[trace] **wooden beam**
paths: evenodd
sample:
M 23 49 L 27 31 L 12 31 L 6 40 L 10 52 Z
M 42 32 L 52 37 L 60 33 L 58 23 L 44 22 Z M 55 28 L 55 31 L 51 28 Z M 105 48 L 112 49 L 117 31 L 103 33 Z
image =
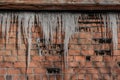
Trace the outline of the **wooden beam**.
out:
M 34 4 L 20 3 L 7 3 L 3 2 L 5 3 L 0 3 L 0 10 L 38 10 L 36 11 L 41 10 L 84 10 L 82 11 L 87 10 L 91 10 L 89 11 L 96 10 L 120 10 L 120 5 L 119 4 L 117 5 L 118 4 L 114 5 L 110 5 L 96 4 L 66 4 L 68 3 L 64 4 L 60 3 L 62 4 L 58 3 L 60 4 Z

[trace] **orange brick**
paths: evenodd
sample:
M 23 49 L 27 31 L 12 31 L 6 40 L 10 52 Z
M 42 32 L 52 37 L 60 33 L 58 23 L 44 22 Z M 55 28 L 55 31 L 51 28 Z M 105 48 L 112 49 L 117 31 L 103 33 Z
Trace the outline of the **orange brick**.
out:
M 36 67 L 40 66 L 40 63 L 35 61 L 34 61 L 30 62 L 29 68 L 30 67 Z
M 4 59 L 4 61 L 13 62 L 17 61 L 17 57 L 15 56 L 5 56 Z
M 19 51 L 15 50 L 14 53 L 14 54 L 18 54 L 20 56 L 26 56 L 26 50 L 17 50 Z
M 120 50 L 114 50 L 113 53 L 113 55 L 119 56 L 120 54 Z
M 4 51 L 6 50 L 0 50 L 0 55 L 4 56 L 9 55 L 11 55 L 11 51 L 9 50 Z
M 81 53 L 83 55 L 94 55 L 94 50 L 82 50 Z
M 60 61 L 62 59 L 58 56 L 46 56 L 46 60 L 51 61 Z
M 11 50 L 15 50 L 16 48 L 16 44 L 7 44 L 6 49 Z
M 0 76 L 0 80 L 4 80 L 4 76 Z
M 3 56 L 0 56 L 0 62 L 3 61 Z
M 86 32 L 81 32 L 79 35 L 80 38 L 88 38 L 88 39 L 92 38 L 92 36 L 89 32 L 87 33 L 88 32 L 84 33 Z
M 14 67 L 26 67 L 26 62 L 15 62 L 14 65 Z
M 34 61 L 44 61 L 45 59 L 45 57 L 43 56 L 33 56 L 32 59 Z
M 46 69 L 44 68 L 35 68 L 34 71 L 35 74 L 45 73 L 46 71 Z
M 6 70 L 2 68 L 1 70 L 0 68 L 0 75 L 6 74 Z
M 20 47 L 20 49 L 26 49 L 26 44 L 21 44 Z
M 80 50 L 69 50 L 69 55 L 80 55 Z
M 13 69 L 15 68 L 11 69 L 10 68 L 7 70 L 7 74 L 20 74 L 20 70 L 18 69 Z
M 103 56 L 91 56 L 92 61 L 103 61 Z
M 79 62 L 69 62 L 69 67 L 79 67 Z
M 108 73 L 109 74 L 110 73 L 110 69 L 106 68 L 101 68 L 99 69 L 102 74 L 107 74 Z
M 18 61 L 26 61 L 26 56 L 16 56 L 18 57 Z
M 80 62 L 84 62 L 85 60 L 85 56 L 75 56 L 75 60 Z
M 99 73 L 99 70 L 95 68 L 89 68 L 87 71 L 87 73 L 90 73 L 95 74 Z
M 26 74 L 27 71 L 28 74 L 32 74 L 33 72 L 33 68 L 28 68 L 26 71 L 26 68 L 20 68 L 21 74 Z
M 19 80 L 20 79 L 19 75 L 14 75 L 13 80 Z
M 16 43 L 16 38 L 9 38 L 9 44 L 16 44 L 17 42 Z

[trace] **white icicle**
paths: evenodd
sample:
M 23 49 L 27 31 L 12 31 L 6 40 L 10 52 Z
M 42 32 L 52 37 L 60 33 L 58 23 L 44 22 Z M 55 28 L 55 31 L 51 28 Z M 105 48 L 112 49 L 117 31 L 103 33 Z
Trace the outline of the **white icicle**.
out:
M 39 15 L 39 21 L 41 22 L 41 26 L 43 31 L 43 35 L 45 39 L 45 44 L 48 44 L 49 42 L 49 37 L 50 39 L 49 32 L 50 32 L 49 29 L 50 31 L 49 27 L 48 23 L 49 25 L 48 20 L 48 13 L 42 13 L 40 14 Z
M 20 46 L 21 48 L 21 29 L 22 25 L 21 25 L 23 17 L 20 13 L 18 16 L 18 43 Z
M 32 27 L 34 24 L 34 14 L 31 14 L 29 18 L 29 27 L 28 31 L 29 29 L 28 34 L 28 67 L 29 65 L 31 60 L 30 59 L 30 54 L 32 42 L 32 34 L 31 29 L 32 31 Z
M 107 19 L 106 15 L 102 15 L 103 20 L 104 24 L 105 32 L 105 36 L 104 36 L 106 39 L 106 31 L 107 33 L 106 29 L 107 27 L 106 22 L 107 24 L 106 17 Z
M 112 30 L 113 43 L 114 50 L 115 49 L 117 49 L 118 43 L 118 33 L 117 28 L 118 30 L 117 21 L 117 15 L 115 14 L 109 14 L 110 22 L 111 26 L 110 26 Z
M 6 28 L 7 14 L 8 13 L 4 13 L 2 16 L 2 37 L 4 37 L 5 36 Z
M 8 43 L 9 33 L 10 29 L 10 25 L 11 19 L 10 20 L 11 16 L 10 14 L 7 14 L 7 18 L 6 27 L 6 43 Z
M 78 22 L 78 19 L 76 19 L 76 15 L 73 14 L 70 14 L 70 13 L 65 13 L 65 14 L 62 14 L 63 30 L 65 30 L 65 39 L 64 39 L 64 57 L 65 57 L 65 65 L 67 67 L 67 62 L 68 62 L 68 59 L 67 59 L 68 57 L 67 57 L 68 56 L 68 43 L 69 43 L 69 39 L 70 39 L 70 37 L 72 36 L 72 34 L 74 34 L 75 31 L 75 27 L 76 27 L 76 22 Z M 79 16 L 77 16 L 77 18 L 79 18 Z M 76 20 L 76 21 L 75 21 Z

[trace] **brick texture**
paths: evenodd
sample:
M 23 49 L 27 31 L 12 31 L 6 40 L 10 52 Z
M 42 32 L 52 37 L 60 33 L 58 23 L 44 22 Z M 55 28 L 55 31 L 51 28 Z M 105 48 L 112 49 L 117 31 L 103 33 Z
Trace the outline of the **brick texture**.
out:
M 118 38 L 119 42 L 117 50 L 113 50 L 112 46 L 111 48 L 112 43 L 100 43 L 94 40 L 96 38 L 103 38 L 103 36 L 100 32 L 104 31 L 104 27 L 101 26 L 103 24 L 99 22 L 95 22 L 95 18 L 92 14 L 88 16 L 93 19 L 90 20 L 86 20 L 86 24 L 85 22 L 83 23 L 79 22 L 80 25 L 85 27 L 81 28 L 79 26 L 79 31 L 74 34 L 74 38 L 71 38 L 69 44 L 69 56 L 67 57 L 68 61 L 68 65 L 66 69 L 64 61 L 65 61 L 63 54 L 64 54 L 63 46 L 64 48 L 63 42 L 63 38 L 62 40 L 57 42 L 56 37 L 55 37 L 54 38 L 54 44 L 49 44 L 51 45 L 46 46 L 42 43 L 40 43 L 42 51 L 43 56 L 39 56 L 38 51 L 38 49 L 36 39 L 39 35 L 38 34 L 42 35 L 40 29 L 36 29 L 34 26 L 32 32 L 32 43 L 31 58 L 30 65 L 28 69 L 26 69 L 27 65 L 26 64 L 26 45 L 23 41 L 20 47 L 19 43 L 17 47 L 16 46 L 16 36 L 17 33 L 16 30 L 18 26 L 14 24 L 9 34 L 9 42 L 5 44 L 5 39 L 0 37 L 0 80 L 6 80 L 5 77 L 8 77 L 9 79 L 16 80 L 48 80 L 49 77 L 49 80 L 120 80 L 120 32 L 119 30 Z M 48 75 L 47 67 L 48 69 L 49 67 L 53 67 L 60 68 L 60 73 L 62 74 L 52 75 Z M 95 52 L 95 50 L 111 50 L 111 52 L 101 53 Z M 60 35 L 60 33 L 57 34 L 55 32 L 55 36 Z M 86 29 L 86 25 L 91 27 Z M 98 28 L 102 27 L 102 31 Z M 20 2 L 24 2 L 23 0 Z M 80 0 L 76 0 L 74 1 L 78 1 Z M 31 2 L 33 1 L 28 1 Z

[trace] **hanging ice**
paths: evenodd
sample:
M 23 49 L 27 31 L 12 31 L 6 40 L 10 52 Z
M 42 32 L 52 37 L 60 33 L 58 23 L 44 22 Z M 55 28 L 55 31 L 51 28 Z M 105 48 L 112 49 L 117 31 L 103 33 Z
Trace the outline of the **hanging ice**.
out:
M 64 41 L 64 52 L 65 62 L 65 66 L 67 66 L 67 62 L 68 62 L 67 58 L 68 54 L 68 47 L 69 41 L 71 37 L 75 32 L 75 28 L 78 26 L 78 22 L 79 16 L 81 19 L 85 19 L 90 16 L 84 17 L 86 16 L 81 16 L 81 14 L 73 13 L 64 13 L 42 12 L 35 13 L 29 12 L 12 13 L 6 13 L 2 12 L 4 13 L 0 13 L 0 21 L 1 27 L 2 37 L 6 37 L 6 42 L 8 42 L 8 40 L 9 36 L 8 36 L 10 29 L 11 25 L 10 27 L 11 21 L 13 24 L 14 19 L 17 20 L 18 20 L 18 27 L 17 29 L 18 33 L 17 37 L 19 41 L 18 42 L 19 46 L 22 42 L 22 34 L 24 34 L 26 38 L 27 42 L 27 49 L 28 59 L 27 61 L 28 65 L 26 66 L 29 66 L 30 60 L 30 54 L 32 43 L 32 31 L 31 33 L 32 26 L 36 25 L 35 20 L 39 26 L 42 29 L 43 33 L 43 37 L 41 38 L 40 36 L 40 39 L 45 38 L 45 45 L 52 43 L 53 39 L 54 32 L 57 32 L 57 30 L 56 30 L 58 26 L 61 26 L 62 29 L 61 33 L 64 34 L 65 34 Z M 103 18 L 102 17 L 104 24 L 105 28 L 105 30 L 108 26 L 112 32 L 113 41 L 114 47 L 114 49 L 117 49 L 118 39 L 117 33 L 118 25 L 119 27 L 117 20 L 118 22 L 119 18 L 118 14 L 115 14 L 109 13 L 107 14 L 103 14 L 106 16 L 102 16 Z
M 78 27 L 77 23 L 78 25 L 78 20 L 80 15 L 76 14 L 77 15 L 70 13 L 65 13 L 63 14 L 62 15 L 62 21 L 63 25 L 62 23 L 63 29 L 65 32 L 64 46 L 64 55 L 66 60 L 65 61 L 65 65 L 67 68 L 67 64 L 68 60 L 67 61 L 68 57 L 67 58 L 68 55 L 68 44 L 70 39 L 73 33 L 74 35 L 75 31 L 75 28 Z
M 113 48 L 116 49 L 117 49 L 118 43 L 118 25 L 117 21 L 119 20 L 118 14 L 108 13 L 110 14 L 102 15 L 105 28 L 107 27 L 105 26 L 108 26 L 112 33 L 113 44 Z

